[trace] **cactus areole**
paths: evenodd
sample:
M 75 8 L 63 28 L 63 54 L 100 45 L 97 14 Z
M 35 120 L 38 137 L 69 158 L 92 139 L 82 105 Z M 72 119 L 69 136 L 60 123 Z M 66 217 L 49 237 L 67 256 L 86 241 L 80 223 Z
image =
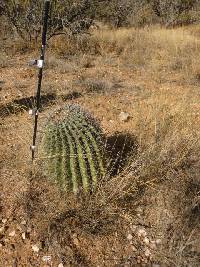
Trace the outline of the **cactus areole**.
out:
M 97 185 L 97 181 L 105 175 L 104 154 L 104 140 L 102 132 L 98 124 L 90 114 L 84 111 L 77 105 L 67 105 L 53 111 L 47 119 L 47 121 L 44 126 L 43 136 L 41 141 L 42 161 L 44 162 L 43 167 L 45 169 L 45 173 L 47 177 L 56 182 L 60 189 L 64 191 L 72 191 L 77 194 L 81 189 L 87 192 L 95 189 Z

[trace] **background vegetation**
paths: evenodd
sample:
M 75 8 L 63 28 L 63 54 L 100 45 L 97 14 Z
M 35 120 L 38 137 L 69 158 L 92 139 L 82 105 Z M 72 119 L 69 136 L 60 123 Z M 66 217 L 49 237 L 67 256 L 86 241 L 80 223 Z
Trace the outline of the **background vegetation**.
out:
M 108 23 L 114 27 L 131 26 L 142 26 L 159 23 L 167 27 L 172 27 L 180 25 L 185 25 L 198 22 L 200 13 L 200 5 L 198 0 L 144 0 L 140 1 L 120 0 L 103 0 L 99 1 L 95 0 L 78 0 L 74 1 L 54 0 L 51 3 L 51 9 L 49 29 L 49 38 L 55 35 L 66 33 L 77 34 L 88 29 L 92 25 L 94 20 L 99 20 Z M 30 41 L 33 40 L 37 41 L 41 30 L 41 8 L 43 1 L 36 1 L 32 0 L 22 1 L 0 0 L 0 14 L 6 17 L 12 29 L 18 33 L 22 38 Z

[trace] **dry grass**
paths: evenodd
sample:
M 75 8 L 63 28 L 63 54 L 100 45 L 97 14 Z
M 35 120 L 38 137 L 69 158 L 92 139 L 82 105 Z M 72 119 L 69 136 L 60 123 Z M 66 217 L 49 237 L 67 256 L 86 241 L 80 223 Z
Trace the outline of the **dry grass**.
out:
M 159 76 L 158 79 L 165 79 L 163 78 L 172 74 L 170 73 L 182 73 L 181 79 L 189 80 L 196 78 L 199 74 L 199 57 L 198 57 L 200 46 L 198 35 L 199 27 L 195 27 L 191 28 L 183 28 L 168 30 L 157 27 L 148 27 L 144 29 L 129 29 L 109 30 L 111 29 L 94 30 L 91 35 L 70 39 L 64 37 L 58 38 L 52 42 L 52 49 L 58 53 L 67 56 L 77 54 L 77 52 L 83 54 L 101 55 L 106 58 L 109 54 L 119 57 L 119 63 L 121 67 L 125 67 L 132 68 L 133 70 L 138 68 L 149 72 L 154 75 Z
M 2 218 L 9 218 L 8 229 L 15 227 L 24 217 L 32 230 L 27 241 L 11 241 L 18 244 L 17 253 L 21 255 L 20 266 L 27 266 L 27 258 L 32 263 L 41 264 L 42 255 L 51 255 L 54 265 L 62 261 L 67 266 L 150 266 L 155 262 L 161 266 L 197 267 L 199 263 L 198 259 L 200 251 L 199 244 L 200 235 L 199 230 L 199 175 L 200 171 L 199 152 L 200 145 L 199 114 L 199 59 L 198 54 L 200 47 L 198 36 L 198 29 L 183 28 L 171 30 L 156 27 L 144 29 L 95 30 L 92 35 L 79 40 L 56 39 L 51 43 L 55 53 L 49 60 L 45 79 L 55 87 L 54 91 L 59 97 L 69 85 L 70 90 L 79 83 L 80 94 L 76 99 L 68 100 L 82 105 L 100 119 L 103 128 L 109 140 L 111 136 L 119 137 L 119 132 L 128 138 L 133 138 L 137 144 L 123 171 L 112 177 L 102 180 L 97 191 L 90 195 L 77 198 L 71 195 L 63 196 L 53 184 L 49 183 L 38 168 L 31 168 L 28 148 L 31 138 L 31 121 L 26 114 L 11 115 L 3 119 L 1 140 L 2 144 L 1 157 L 2 176 L 1 185 L 3 194 L 1 196 Z M 141 228 L 147 232 L 147 236 L 150 241 L 161 240 L 161 244 L 156 246 L 145 244 L 143 238 L 137 234 Z M 11 256 L 2 253 L 3 264 L 10 264 L 15 256 L 9 241 L 3 247 L 11 251 Z M 39 242 L 41 246 L 40 258 L 33 255 L 30 244 Z M 118 115 L 124 110 L 130 114 L 131 119 L 127 123 L 120 122 Z M 6 67 L 2 77 L 7 83 L 2 86 L 2 90 L 10 90 L 7 78 Z M 51 110 L 51 106 L 46 106 L 40 117 L 41 122 Z M 51 105 L 58 105 L 64 101 L 59 98 Z M 94 93 L 85 95 L 85 86 Z M 117 90 L 110 90 L 113 84 L 119 84 Z M 133 236 L 132 243 L 126 238 L 129 233 Z M 11 90 L 12 99 L 16 97 L 16 92 Z M 24 255 L 20 254 L 19 250 L 25 249 Z M 151 250 L 148 256 L 147 250 Z M 100 90 L 101 94 L 96 93 Z
M 139 67 L 154 74 L 156 73 L 162 77 L 167 75 L 171 75 L 172 72 L 181 72 L 184 76 L 187 79 L 195 77 L 199 72 L 199 59 L 198 55 L 200 47 L 199 39 L 184 29 L 168 30 L 160 28 L 148 28 L 144 29 L 126 29 L 115 31 L 108 31 L 97 32 L 95 36 L 97 38 L 100 45 L 100 49 L 101 53 L 113 52 L 115 54 L 120 55 L 121 63 L 129 68 L 131 67 L 134 69 Z

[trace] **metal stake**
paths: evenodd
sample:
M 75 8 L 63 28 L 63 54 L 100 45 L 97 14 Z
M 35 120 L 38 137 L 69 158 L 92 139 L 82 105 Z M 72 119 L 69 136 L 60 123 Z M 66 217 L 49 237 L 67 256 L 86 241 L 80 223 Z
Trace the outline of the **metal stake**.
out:
M 37 133 L 38 119 L 38 115 L 41 102 L 41 88 L 43 73 L 43 69 L 45 53 L 47 31 L 48 25 L 48 19 L 50 4 L 50 0 L 45 0 L 44 2 L 43 21 L 42 40 L 42 44 L 41 49 L 40 58 L 41 59 L 32 61 L 32 65 L 36 65 L 39 68 L 38 73 L 38 81 L 36 93 L 35 97 L 36 105 L 35 109 L 34 109 L 29 113 L 33 115 L 34 115 L 34 121 L 33 138 L 31 147 L 32 155 L 32 161 L 34 160 L 35 156 L 36 139 Z

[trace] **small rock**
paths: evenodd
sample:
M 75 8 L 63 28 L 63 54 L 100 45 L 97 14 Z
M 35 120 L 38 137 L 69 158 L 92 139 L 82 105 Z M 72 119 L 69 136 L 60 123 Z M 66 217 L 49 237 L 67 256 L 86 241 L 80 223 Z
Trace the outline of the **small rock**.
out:
M 130 117 L 129 113 L 123 112 L 122 111 L 119 115 L 119 117 L 120 121 L 125 122 L 127 122 L 130 118 Z
M 59 267 L 63 267 L 65 266 L 61 263 L 57 266 Z
M 130 242 L 133 238 L 133 236 L 129 233 L 127 237 L 127 238 Z
M 2 219 L 2 223 L 5 224 L 7 221 L 6 217 L 5 219 Z
M 143 242 L 147 245 L 149 245 L 150 241 L 149 238 L 145 237 L 143 240 Z
M 131 247 L 134 252 L 138 251 L 137 250 L 136 247 L 132 245 Z
M 147 234 L 145 230 L 143 229 L 139 229 L 138 232 L 138 237 L 146 237 Z
M 73 241 L 76 246 L 79 246 L 80 245 L 79 242 L 78 238 L 74 238 Z
M 150 257 L 151 255 L 151 253 L 149 249 L 146 249 L 144 254 L 145 254 L 146 257 Z
M 139 265 L 142 261 L 142 258 L 143 257 L 139 256 L 137 258 L 137 262 Z
M 40 249 L 39 248 L 37 245 L 33 245 L 31 246 L 33 251 L 37 253 L 38 253 Z
M 0 232 L 1 234 L 4 230 L 4 227 L 0 227 Z
M 72 237 L 75 238 L 79 237 L 78 236 L 77 233 L 73 233 Z
M 9 237 L 14 237 L 15 235 L 15 230 L 9 233 Z
M 26 220 L 22 220 L 21 223 L 22 225 L 26 225 Z
M 26 232 L 22 233 L 22 239 L 25 240 L 26 238 L 26 233 L 24 233 Z
M 162 239 L 158 239 L 154 242 L 158 245 L 160 245 L 162 241 L 160 240 Z

